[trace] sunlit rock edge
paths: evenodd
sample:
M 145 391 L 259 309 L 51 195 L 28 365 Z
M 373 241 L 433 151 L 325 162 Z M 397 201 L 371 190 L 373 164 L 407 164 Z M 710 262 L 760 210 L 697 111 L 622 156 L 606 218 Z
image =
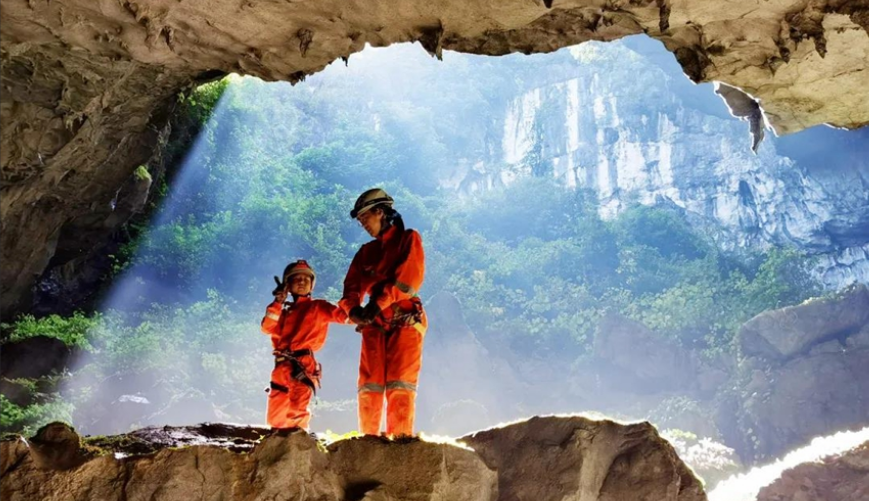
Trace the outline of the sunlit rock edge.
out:
M 649 422 L 626 423 L 575 416 L 550 416 L 533 418 L 470 434 L 451 444 L 448 440 L 388 439 L 371 437 L 319 440 L 300 430 L 271 432 L 267 428 L 219 424 L 141 429 L 122 436 L 80 438 L 69 426 L 57 423 L 42 428 L 35 437 L 7 439 L 0 444 L 0 471 L 3 477 L 1 493 L 4 500 L 49 499 L 61 493 L 75 499 L 180 499 L 199 492 L 221 499 L 561 499 L 568 496 L 584 499 L 646 499 L 690 501 L 707 499 L 700 482 Z
M 798 499 L 802 501 L 843 501 L 866 499 L 869 494 L 869 426 L 861 430 L 840 432 L 829 436 L 815 438 L 807 445 L 791 452 L 772 463 L 754 468 L 747 472 L 736 475 L 719 483 L 709 494 L 710 501 L 773 501 L 787 499 Z

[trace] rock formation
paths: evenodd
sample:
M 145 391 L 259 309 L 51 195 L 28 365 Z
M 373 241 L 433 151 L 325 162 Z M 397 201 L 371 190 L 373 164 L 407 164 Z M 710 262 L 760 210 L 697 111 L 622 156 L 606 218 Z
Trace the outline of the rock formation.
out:
M 698 480 L 648 423 L 620 424 L 577 417 L 537 418 L 462 438 L 477 450 L 455 445 L 406 439 L 393 441 L 372 437 L 345 439 L 326 445 L 300 431 L 271 432 L 267 429 L 215 424 L 178 428 L 145 428 L 127 435 L 86 439 L 82 445 L 72 429 L 58 422 L 47 426 L 31 439 L 4 440 L 0 446 L 0 472 L 4 478 L 0 492 L 4 500 L 53 499 L 61 494 L 74 499 L 174 500 L 202 496 L 238 500 L 268 499 L 357 500 L 540 500 L 573 499 L 609 501 L 653 500 L 660 501 L 704 501 L 706 497 Z
M 667 499 L 706 499 L 702 487 L 693 474 L 677 457 L 671 445 L 660 447 L 660 439 L 652 426 L 647 423 L 622 425 L 609 421 L 591 421 L 578 418 L 536 417 L 525 422 L 476 433 L 461 439 L 481 455 L 486 464 L 498 471 L 499 499 L 533 500 L 560 499 L 596 500 Z
M 836 299 L 823 299 L 810 301 L 804 304 L 766 312 L 755 317 L 741 327 L 739 335 L 743 355 L 750 357 L 760 357 L 781 361 L 787 361 L 799 356 L 809 354 L 810 350 L 830 341 L 836 341 L 841 349 L 847 346 L 849 337 L 859 333 L 862 328 L 869 323 L 869 289 L 865 286 L 856 286 Z
M 92 245 L 84 237 L 94 225 L 115 226 L 121 218 L 113 216 L 120 190 L 153 151 L 178 90 L 232 71 L 273 80 L 298 81 L 340 57 L 345 59 L 365 46 L 417 41 L 438 57 L 444 49 L 493 55 L 515 52 L 546 52 L 588 40 L 610 40 L 642 32 L 663 42 L 694 81 L 722 81 L 760 103 L 766 121 L 780 134 L 822 123 L 854 128 L 869 122 L 869 89 L 866 85 L 869 10 L 863 0 L 786 1 L 777 3 L 735 2 L 604 2 L 584 0 L 517 2 L 500 2 L 496 6 L 455 1 L 386 3 L 221 1 L 204 4 L 163 0 L 81 2 L 77 0 L 10 0 L 2 3 L 0 37 L 3 89 L 0 136 L 2 173 L 3 289 L 0 305 L 4 314 L 26 305 L 32 286 L 60 247 L 69 251 L 63 259 L 72 260 Z
M 740 399 L 737 415 L 738 429 L 727 434 L 728 444 L 735 447 L 742 457 L 756 460 L 768 460 L 807 442 L 813 437 L 841 430 L 866 427 L 869 414 L 869 291 L 865 285 L 850 289 L 835 300 L 818 300 L 801 305 L 762 313 L 744 325 L 739 333 L 744 359 L 737 374 Z
M 524 75 L 525 84 L 506 106 L 498 123 L 491 126 L 490 134 L 500 141 L 488 148 L 499 153 L 495 158 L 473 159 L 489 164 L 510 166 L 493 174 L 499 177 L 482 180 L 472 168 L 465 168 L 467 178 L 474 187 L 502 184 L 505 177 L 525 167 L 532 152 L 542 158 L 543 168 L 565 186 L 587 189 L 597 195 L 600 215 L 611 219 L 635 202 L 647 205 L 662 205 L 685 214 L 694 225 L 728 251 L 760 250 L 769 247 L 793 247 L 818 258 L 816 275 L 827 286 L 834 289 L 869 280 L 869 132 L 853 133 L 854 143 L 815 130 L 802 138 L 803 143 L 822 142 L 826 156 L 809 156 L 787 140 L 768 141 L 752 154 L 743 126 L 731 119 L 707 89 L 701 90 L 682 79 L 674 78 L 671 61 L 660 61 L 661 52 L 654 42 L 633 39 L 608 46 L 587 44 L 571 49 L 575 62 L 566 56 L 552 63 L 553 69 L 544 75 Z M 750 116 L 752 107 L 744 103 L 739 114 Z M 838 156 L 847 150 L 855 155 Z
M 783 501 L 788 500 L 813 501 L 850 501 L 864 499 L 869 499 L 869 441 L 841 455 L 827 457 L 817 462 L 804 463 L 784 472 L 780 478 L 770 485 L 761 489 L 756 501 Z

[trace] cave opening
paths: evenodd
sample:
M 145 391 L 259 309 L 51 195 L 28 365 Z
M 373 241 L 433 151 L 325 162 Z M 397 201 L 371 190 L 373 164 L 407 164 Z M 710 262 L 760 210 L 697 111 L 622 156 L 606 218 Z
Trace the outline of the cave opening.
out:
M 783 139 L 768 137 L 752 154 L 745 124 L 733 118 L 708 84 L 693 85 L 659 43 L 642 36 L 604 44 L 590 42 L 546 55 L 491 58 L 447 52 L 437 62 L 416 45 L 368 49 L 293 86 L 234 75 L 208 83 L 179 98 L 171 134 L 118 202 L 125 203 L 147 181 L 150 210 L 130 223 L 103 262 L 112 278 L 93 315 L 25 320 L 9 328 L 22 338 L 54 321 L 81 355 L 58 398 L 43 404 L 41 419 L 70 419 L 82 433 L 113 434 L 144 425 L 190 424 L 204 421 L 261 422 L 271 361 L 267 338 L 257 332 L 274 276 L 292 259 L 308 259 L 318 271 L 316 295 L 337 302 L 352 251 L 367 238 L 347 215 L 358 192 L 375 185 L 389 190 L 408 224 L 423 233 L 429 266 L 422 295 L 431 315 L 419 401 L 418 428 L 452 436 L 532 414 L 583 412 L 626 419 L 649 419 L 688 449 L 708 439 L 725 444 L 723 473 L 782 452 L 796 443 L 752 444 L 727 432 L 740 419 L 721 410 L 720 399 L 744 397 L 725 392 L 745 347 L 739 334 L 754 316 L 868 281 L 867 240 L 855 228 L 869 217 L 860 181 L 869 178 L 865 141 L 849 139 L 858 132 L 808 130 Z M 314 429 L 354 430 L 357 333 L 338 326 L 320 356 L 327 378 L 314 408 Z M 61 294 L 67 253 L 60 252 L 37 290 L 45 312 L 76 308 Z M 869 318 L 837 328 L 858 335 Z M 817 137 L 846 148 L 808 147 Z M 840 228 L 850 239 L 831 238 L 829 228 Z

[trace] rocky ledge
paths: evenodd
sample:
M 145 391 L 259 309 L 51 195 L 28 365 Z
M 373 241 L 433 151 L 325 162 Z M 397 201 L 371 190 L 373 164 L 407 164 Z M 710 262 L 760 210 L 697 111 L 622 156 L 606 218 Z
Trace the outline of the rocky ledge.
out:
M 281 431 L 221 424 L 206 424 L 190 427 L 145 428 L 122 436 L 81 439 L 68 425 L 56 423 L 47 426 L 30 439 L 7 439 L 0 444 L 1 498 L 8 501 L 46 499 L 153 501 L 201 498 L 235 500 L 484 500 L 546 500 L 579 499 L 586 501 L 696 501 L 707 500 L 699 481 L 649 423 L 620 424 L 612 421 L 573 417 L 538 417 L 470 435 L 449 443 L 415 439 L 393 441 L 375 437 L 356 437 L 329 442 L 300 431 Z

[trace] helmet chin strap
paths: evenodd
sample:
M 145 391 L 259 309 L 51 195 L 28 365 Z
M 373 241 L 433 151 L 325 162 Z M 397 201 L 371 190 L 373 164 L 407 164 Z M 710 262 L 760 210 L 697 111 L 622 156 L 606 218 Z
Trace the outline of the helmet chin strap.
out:
M 310 298 L 312 294 L 310 291 L 308 294 L 301 295 L 293 293 L 291 293 L 292 299 L 293 297 L 293 302 L 295 302 L 297 301 L 299 297 L 306 297 Z

